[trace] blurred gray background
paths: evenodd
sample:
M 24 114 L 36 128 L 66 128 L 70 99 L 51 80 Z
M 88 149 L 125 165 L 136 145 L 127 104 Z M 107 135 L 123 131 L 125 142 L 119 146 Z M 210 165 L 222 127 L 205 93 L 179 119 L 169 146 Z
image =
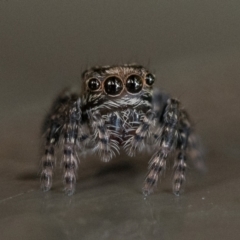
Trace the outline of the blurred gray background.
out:
M 87 1 L 0 0 L 0 7 L 0 161 L 0 239 L 159 239 L 163 240 L 182 239 L 239 239 L 240 231 L 240 167 L 239 114 L 240 42 L 240 1 L 197 0 L 193 1 L 115 0 Z M 39 173 L 41 135 L 40 130 L 42 121 L 54 98 L 63 87 L 70 86 L 81 87 L 81 72 L 87 68 L 96 65 L 127 63 L 136 62 L 146 66 L 157 75 L 157 87 L 180 99 L 192 117 L 204 146 L 207 170 L 205 174 L 189 167 L 184 194 L 179 197 L 174 196 L 171 191 L 172 166 L 168 167 L 165 178 L 159 184 L 155 194 L 145 199 L 141 193 L 142 182 L 145 177 L 149 155 L 139 157 L 132 159 L 124 155 L 106 164 L 101 162 L 94 156 L 81 160 L 78 183 L 75 196 L 67 197 L 62 191 L 61 170 L 56 170 L 56 177 L 52 191 L 43 194 L 39 189 Z

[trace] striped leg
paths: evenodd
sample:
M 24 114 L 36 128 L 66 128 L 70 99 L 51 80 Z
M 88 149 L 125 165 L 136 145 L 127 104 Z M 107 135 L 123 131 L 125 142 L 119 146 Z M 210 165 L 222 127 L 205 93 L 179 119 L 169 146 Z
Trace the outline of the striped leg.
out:
M 63 127 L 64 121 L 64 117 L 67 105 L 65 104 L 69 101 L 69 96 L 67 96 L 66 91 L 62 92 L 55 101 L 49 114 L 46 118 L 45 123 L 44 121 L 43 131 L 46 132 L 45 153 L 42 159 L 41 183 L 41 185 L 42 191 L 49 191 L 52 185 L 53 169 L 56 159 L 55 155 L 56 147 L 59 141 L 60 135 Z
M 153 190 L 154 186 L 156 186 L 159 176 L 162 176 L 165 170 L 166 166 L 166 161 L 170 153 L 175 149 L 178 137 L 178 132 L 179 110 L 179 102 L 173 99 L 169 99 L 163 113 L 162 120 L 162 128 L 156 132 L 161 134 L 158 137 L 155 133 L 157 144 L 157 148 L 159 148 L 152 158 L 149 163 L 149 171 L 143 187 L 143 195 L 149 195 Z
M 57 118 L 53 117 L 51 125 L 48 131 L 46 141 L 45 154 L 42 159 L 42 163 L 41 182 L 41 187 L 43 191 L 49 191 L 52 185 L 53 169 L 53 168 L 55 164 L 55 151 L 56 145 L 58 142 L 60 134 L 60 126 L 58 123 Z
M 174 169 L 173 186 L 173 193 L 177 196 L 179 196 L 181 187 L 185 180 L 185 174 L 187 165 L 186 164 L 186 154 L 185 150 L 181 150 L 178 154 L 176 159 L 175 160 Z
M 173 193 L 178 196 L 180 192 L 181 187 L 185 180 L 186 169 L 187 167 L 186 161 L 187 157 L 187 153 L 186 153 L 188 145 L 188 139 L 191 132 L 191 125 L 187 113 L 183 110 L 180 111 L 179 130 L 179 135 L 177 148 L 178 152 L 178 154 L 175 160 L 174 167 L 173 188 Z
M 77 158 L 77 152 L 76 148 L 78 147 L 80 142 L 83 143 L 88 137 L 84 132 L 82 128 L 81 121 L 81 100 L 75 95 L 70 93 L 66 90 L 62 93 L 61 93 L 54 103 L 52 108 L 45 122 L 44 129 L 47 129 L 45 149 L 45 154 L 42 160 L 41 187 L 44 191 L 48 191 L 52 187 L 53 168 L 55 164 L 56 158 L 55 152 L 59 142 L 59 140 L 63 138 L 63 159 L 62 164 L 64 168 L 64 177 L 65 189 L 66 193 L 70 195 L 74 192 L 76 180 Z
M 192 128 L 189 134 L 188 139 L 187 154 L 190 161 L 191 159 L 191 162 L 196 169 L 203 173 L 206 173 L 207 169 L 204 159 L 204 150 L 198 135 L 195 133 L 193 129 Z
M 73 194 L 75 190 L 76 180 L 76 171 L 78 167 L 78 159 L 77 152 L 78 142 L 79 138 L 83 138 L 79 135 L 81 127 L 81 118 L 80 99 L 77 99 L 79 100 L 73 102 L 70 107 L 68 113 L 68 121 L 65 125 L 63 130 L 64 138 L 63 162 L 64 172 L 64 178 L 65 190 L 66 194 L 71 195 Z

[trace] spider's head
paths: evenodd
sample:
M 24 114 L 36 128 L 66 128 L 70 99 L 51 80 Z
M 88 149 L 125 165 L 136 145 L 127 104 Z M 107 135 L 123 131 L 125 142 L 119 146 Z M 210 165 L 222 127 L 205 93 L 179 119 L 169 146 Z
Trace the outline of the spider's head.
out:
M 101 93 L 111 98 L 115 98 L 126 94 L 131 95 L 139 95 L 144 89 L 151 88 L 153 84 L 155 79 L 154 75 L 150 73 L 143 66 L 133 64 L 131 65 L 112 66 L 96 67 L 92 68 L 86 71 L 82 74 L 85 85 L 83 90 L 93 93 Z
M 86 103 L 92 103 L 97 101 L 102 103 L 107 102 L 113 102 L 119 104 L 117 105 L 126 104 L 123 102 L 132 99 L 141 100 L 145 94 L 151 94 L 153 84 L 155 80 L 155 76 L 146 69 L 140 65 L 132 64 L 130 65 L 111 66 L 97 67 L 92 68 L 89 70 L 85 71 L 82 75 L 84 81 L 84 85 L 83 87 L 86 98 Z M 127 104 L 128 106 L 131 104 Z M 98 100 L 101 99 L 101 101 Z

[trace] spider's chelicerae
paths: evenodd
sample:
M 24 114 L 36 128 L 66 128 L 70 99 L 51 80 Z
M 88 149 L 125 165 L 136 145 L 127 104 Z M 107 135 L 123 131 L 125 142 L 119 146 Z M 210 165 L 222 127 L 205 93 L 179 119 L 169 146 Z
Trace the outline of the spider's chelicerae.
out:
M 82 74 L 83 82 L 83 92 L 81 95 L 69 93 L 69 91 L 65 91 L 61 93 L 54 103 L 52 108 L 45 122 L 46 141 L 45 144 L 45 153 L 42 159 L 41 186 L 44 191 L 48 190 L 52 187 L 53 169 L 56 159 L 56 148 L 60 148 L 62 152 L 62 166 L 64 170 L 64 181 L 66 194 L 70 195 L 74 192 L 76 181 L 76 173 L 79 161 L 79 152 L 83 152 L 89 151 L 93 153 L 97 153 L 100 159 L 105 162 L 109 161 L 123 148 L 126 152 L 131 157 L 147 148 L 150 149 L 152 156 L 149 162 L 149 169 L 143 187 L 143 193 L 146 195 L 150 194 L 157 183 L 159 177 L 164 173 L 166 166 L 166 161 L 171 153 L 175 153 L 173 181 L 173 190 L 174 194 L 179 195 L 181 187 L 185 179 L 186 166 L 186 159 L 196 148 L 196 143 L 194 134 L 186 111 L 180 107 L 179 101 L 157 91 L 152 88 L 156 77 L 141 65 L 128 65 L 95 67 L 86 71 Z

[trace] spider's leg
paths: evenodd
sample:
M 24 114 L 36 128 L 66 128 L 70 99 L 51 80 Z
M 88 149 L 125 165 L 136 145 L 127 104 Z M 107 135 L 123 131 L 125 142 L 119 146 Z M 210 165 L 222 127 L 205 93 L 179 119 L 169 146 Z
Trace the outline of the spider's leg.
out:
M 154 125 L 155 114 L 153 110 L 149 109 L 143 117 L 143 120 L 139 127 L 137 128 L 135 132 L 124 144 L 124 148 L 128 154 L 130 156 L 134 156 L 137 150 L 140 151 L 144 149 L 145 145 L 145 141 L 150 135 L 151 131 L 150 127 Z
M 53 168 L 55 164 L 56 158 L 56 147 L 58 144 L 64 123 L 65 114 L 67 106 L 67 102 L 69 101 L 69 97 L 66 93 L 68 92 L 66 90 L 58 96 L 53 105 L 49 113 L 44 122 L 43 128 L 43 132 L 45 132 L 45 153 L 42 159 L 41 183 L 41 187 L 43 191 L 47 191 L 52 187 Z
M 63 131 L 63 162 L 62 162 L 64 169 L 64 178 L 65 190 L 66 194 L 71 195 L 73 194 L 75 190 L 76 180 L 76 173 L 78 166 L 78 157 L 77 152 L 79 145 L 79 141 L 81 141 L 81 139 L 86 138 L 82 130 L 82 124 L 81 122 L 82 118 L 81 105 L 81 101 L 79 97 L 78 99 L 74 99 L 69 103 L 69 107 L 67 115 L 67 120 L 64 126 Z
M 186 163 L 187 155 L 186 151 L 188 147 L 188 139 L 191 132 L 192 131 L 190 122 L 187 113 L 182 109 L 180 110 L 179 123 L 179 133 L 177 146 L 178 154 L 177 152 L 177 157 L 175 159 L 174 166 L 173 187 L 173 192 L 175 195 L 179 195 L 180 191 L 180 189 L 185 180 L 185 177 L 187 165 Z
M 170 153 L 176 148 L 176 144 L 178 137 L 179 110 L 179 102 L 174 99 L 169 99 L 166 105 L 160 120 L 161 126 L 159 125 L 157 130 L 154 134 L 156 141 L 156 152 L 153 156 L 149 163 L 149 171 L 144 184 L 143 191 L 144 195 L 148 195 L 152 192 L 154 187 L 157 183 L 159 177 L 164 173 L 166 166 L 166 161 Z
M 119 147 L 116 140 L 112 139 L 111 136 L 111 130 L 108 129 L 103 118 L 100 113 L 98 111 L 89 113 L 90 117 L 90 123 L 92 127 L 94 132 L 94 136 L 93 137 L 96 144 L 93 150 L 97 152 L 98 152 L 99 155 L 102 161 L 107 162 L 115 155 L 115 151 L 119 153 Z
M 204 157 L 204 150 L 199 137 L 194 131 L 192 128 L 189 134 L 187 148 L 187 154 L 190 161 L 191 159 L 191 162 L 196 169 L 203 173 L 207 171 L 207 168 L 205 164 Z

